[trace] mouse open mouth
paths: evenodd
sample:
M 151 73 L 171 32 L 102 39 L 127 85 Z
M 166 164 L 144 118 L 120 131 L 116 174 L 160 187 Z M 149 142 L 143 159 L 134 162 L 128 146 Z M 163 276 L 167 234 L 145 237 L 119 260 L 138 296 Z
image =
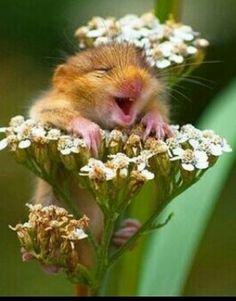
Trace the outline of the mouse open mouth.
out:
M 129 97 L 114 97 L 114 99 L 119 108 L 121 109 L 125 116 L 126 115 L 130 115 L 131 108 L 133 104 L 134 99 Z

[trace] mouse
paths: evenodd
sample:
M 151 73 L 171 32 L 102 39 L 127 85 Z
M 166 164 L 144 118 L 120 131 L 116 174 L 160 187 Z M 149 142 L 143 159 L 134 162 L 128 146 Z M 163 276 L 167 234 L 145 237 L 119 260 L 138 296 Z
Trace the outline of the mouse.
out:
M 165 85 L 157 71 L 149 65 L 142 50 L 131 44 L 123 42 L 121 43 L 112 43 L 83 50 L 68 57 L 65 62 L 55 68 L 50 89 L 33 102 L 29 112 L 30 117 L 37 121 L 51 125 L 83 138 L 94 157 L 97 156 L 102 138 L 101 129 L 127 128 L 138 122 L 143 123 L 145 140 L 150 134 L 161 140 L 172 134 L 169 124 L 169 106 L 167 102 L 162 100 L 165 89 Z M 104 225 L 102 212 L 93 198 L 87 191 L 79 189 L 77 185 L 72 183 L 71 188 L 73 199 L 77 202 L 80 209 L 90 220 L 90 228 L 98 242 L 102 234 Z M 34 202 L 46 205 L 57 204 L 52 187 L 42 179 L 38 179 L 34 195 Z M 128 220 L 124 225 L 123 229 L 119 230 L 115 236 L 114 242 L 120 247 L 139 227 L 136 221 Z M 80 256 L 81 263 L 91 267 L 93 255 L 91 248 L 88 243 L 83 243 Z

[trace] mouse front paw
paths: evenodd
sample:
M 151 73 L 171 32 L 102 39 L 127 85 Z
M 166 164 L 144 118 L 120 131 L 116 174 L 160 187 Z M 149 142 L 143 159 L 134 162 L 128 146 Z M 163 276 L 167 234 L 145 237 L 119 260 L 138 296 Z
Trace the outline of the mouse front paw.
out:
M 128 218 L 130 219 L 126 219 L 123 221 L 121 229 L 120 229 L 116 232 L 115 233 L 113 237 L 113 244 L 118 247 L 120 247 L 126 243 L 139 229 L 141 226 L 140 222 L 138 220 Z
M 155 112 L 149 112 L 143 117 L 141 121 L 142 123 L 145 127 L 144 137 L 142 138 L 146 139 L 152 132 L 154 134 L 157 139 L 164 139 L 164 138 L 172 136 L 172 132 L 171 128 L 168 123 L 164 121 L 164 120 L 160 114 Z
M 69 127 L 69 131 L 76 135 L 80 136 L 84 139 L 87 146 L 92 152 L 95 156 L 97 156 L 99 147 L 101 143 L 102 139 L 101 128 L 95 123 L 85 118 L 81 117 L 76 117 L 78 118 L 73 119 L 70 124 Z

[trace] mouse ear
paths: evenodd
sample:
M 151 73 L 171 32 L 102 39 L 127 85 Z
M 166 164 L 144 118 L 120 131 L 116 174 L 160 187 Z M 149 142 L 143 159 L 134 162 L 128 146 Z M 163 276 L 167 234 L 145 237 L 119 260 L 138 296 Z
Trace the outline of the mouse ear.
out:
M 65 91 L 66 88 L 68 84 L 72 79 L 74 77 L 73 75 L 74 73 L 71 67 L 66 64 L 61 64 L 63 65 L 59 65 L 55 71 L 53 78 L 53 84 L 60 92 Z
M 62 64 L 63 65 L 59 65 L 56 69 L 53 78 L 53 83 L 56 88 L 60 90 L 64 90 L 67 79 L 68 74 L 67 67 L 66 65 Z

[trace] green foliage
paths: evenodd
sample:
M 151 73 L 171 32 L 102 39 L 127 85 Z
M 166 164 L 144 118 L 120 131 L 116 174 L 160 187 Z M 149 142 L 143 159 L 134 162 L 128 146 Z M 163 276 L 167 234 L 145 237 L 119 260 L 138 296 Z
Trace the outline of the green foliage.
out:
M 156 2 L 155 9 L 155 13 L 161 22 L 165 22 L 169 17 L 173 17 L 178 21 L 179 21 L 181 4 L 182 0 L 157 0 Z
M 148 243 L 145 255 L 142 262 L 141 274 L 138 291 L 138 295 L 180 295 L 184 286 L 191 264 L 204 231 L 206 227 L 220 193 L 234 161 L 234 155 L 233 153 L 222 158 L 212 170 L 208 171 L 203 180 L 179 197 L 163 212 L 163 217 L 172 212 L 176 213 L 171 222 L 164 228 L 152 235 Z M 206 128 L 211 128 L 218 132 L 226 138 L 234 149 L 236 146 L 236 135 L 235 120 L 236 104 L 235 100 L 236 94 L 236 80 L 232 85 L 222 94 L 215 100 L 199 121 L 199 127 Z

